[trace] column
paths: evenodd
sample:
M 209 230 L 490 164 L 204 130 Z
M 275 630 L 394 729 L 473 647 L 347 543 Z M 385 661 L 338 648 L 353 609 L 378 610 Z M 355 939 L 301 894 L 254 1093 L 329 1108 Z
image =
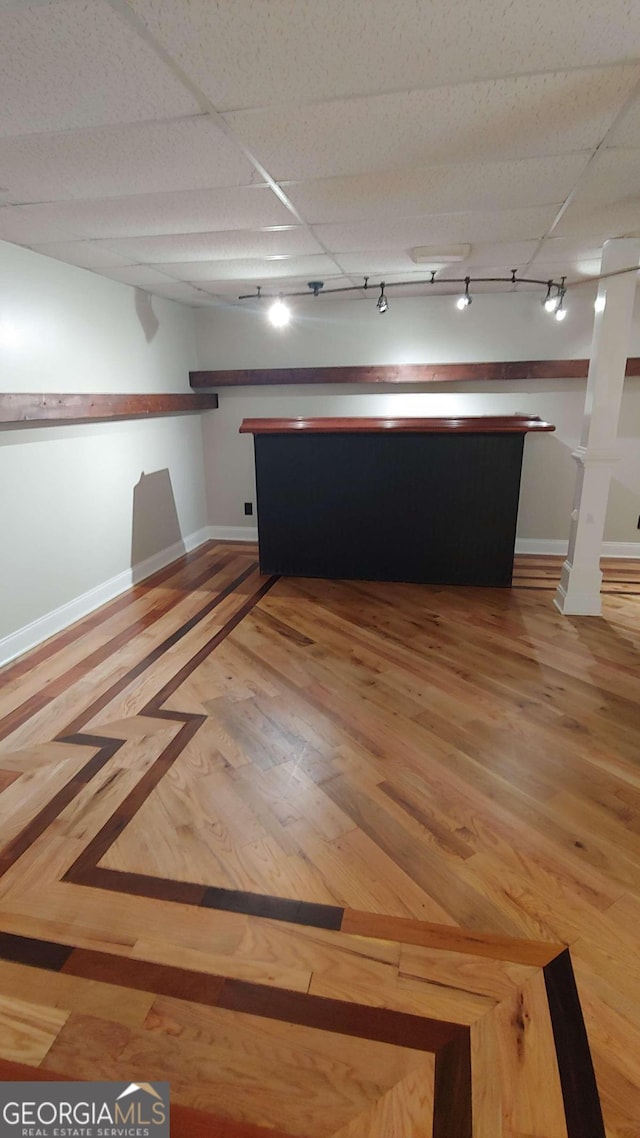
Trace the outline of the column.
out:
M 595 315 L 581 442 L 573 455 L 578 465 L 578 469 L 571 521 L 568 556 L 564 564 L 554 603 L 565 615 L 601 615 L 601 581 L 600 560 L 611 474 L 618 457 L 617 431 L 630 338 L 637 273 L 630 272 L 600 280 L 598 290 L 599 310 Z M 625 238 L 607 241 L 603 248 L 601 271 L 603 275 L 638 265 L 640 261 L 640 238 Z

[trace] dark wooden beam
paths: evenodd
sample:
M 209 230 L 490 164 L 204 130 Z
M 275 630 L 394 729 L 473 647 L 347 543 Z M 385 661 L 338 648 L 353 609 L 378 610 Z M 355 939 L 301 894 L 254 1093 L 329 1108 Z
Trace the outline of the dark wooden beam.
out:
M 100 421 L 170 415 L 214 409 L 218 406 L 218 397 L 213 394 L 196 394 L 190 392 L 182 394 L 72 394 L 50 393 L 0 393 L 0 425 L 51 424 L 73 421 Z
M 422 384 L 427 383 L 516 381 L 558 379 L 586 379 L 590 362 L 586 359 L 547 360 L 372 366 L 363 366 L 201 371 L 190 372 L 190 384 L 193 389 L 246 386 L 323 384 Z M 628 358 L 626 376 L 640 376 L 640 358 Z

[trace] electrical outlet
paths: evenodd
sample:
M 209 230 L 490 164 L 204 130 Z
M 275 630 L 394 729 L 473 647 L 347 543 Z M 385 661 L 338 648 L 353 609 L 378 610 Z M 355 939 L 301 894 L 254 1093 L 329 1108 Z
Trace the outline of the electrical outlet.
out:
M 244 512 L 245 516 L 249 516 L 253 515 L 253 502 L 244 502 Z

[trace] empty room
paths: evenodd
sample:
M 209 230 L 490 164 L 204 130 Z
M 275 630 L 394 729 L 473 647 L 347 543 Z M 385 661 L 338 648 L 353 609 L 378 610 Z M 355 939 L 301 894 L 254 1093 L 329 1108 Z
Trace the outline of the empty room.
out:
M 22 1138 L 631 1138 L 640 1138 L 640 5 L 624 0 L 465 0 L 1 0 L 0 26 L 0 1134 Z

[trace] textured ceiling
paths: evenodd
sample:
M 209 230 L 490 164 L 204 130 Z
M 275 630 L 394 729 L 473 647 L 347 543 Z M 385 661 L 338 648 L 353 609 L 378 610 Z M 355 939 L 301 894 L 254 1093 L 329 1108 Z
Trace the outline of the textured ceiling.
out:
M 456 5 L 447 0 L 90 0 L 0 0 L 0 238 L 188 304 L 228 303 L 241 292 L 305 289 L 307 280 L 323 279 L 327 289 L 362 283 L 362 278 L 416 281 L 406 295 L 426 287 L 451 291 L 451 276 L 519 274 L 576 280 L 596 271 L 602 243 L 606 238 L 640 234 L 640 3 L 636 0 L 468 0 Z M 440 271 L 433 287 L 416 283 L 429 274 L 410 257 L 416 245 L 439 250 L 453 244 L 470 246 L 464 263 Z

